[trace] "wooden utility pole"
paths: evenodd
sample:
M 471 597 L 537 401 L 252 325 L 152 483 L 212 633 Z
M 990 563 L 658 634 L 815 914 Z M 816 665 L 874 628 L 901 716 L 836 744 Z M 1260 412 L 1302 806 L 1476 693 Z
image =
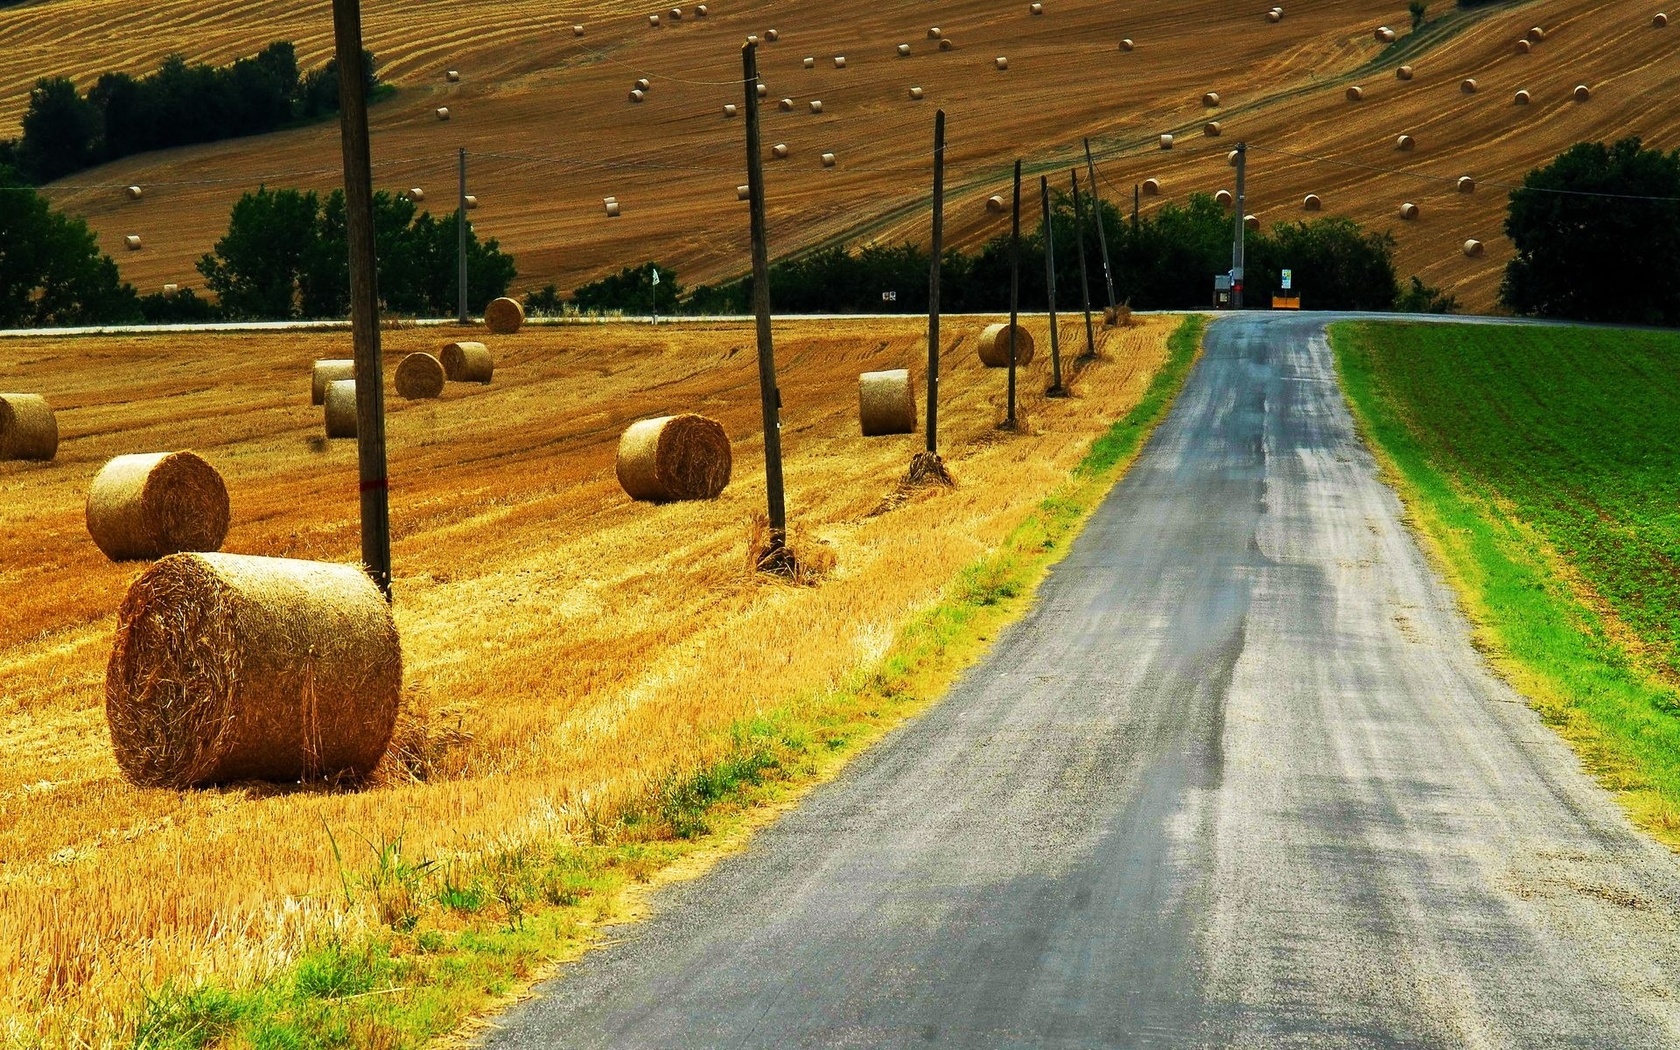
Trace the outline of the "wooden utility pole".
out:
M 383 385 L 369 137 L 366 108 L 366 78 L 359 0 L 333 0 L 336 57 L 339 76 L 342 151 L 345 187 L 354 360 L 361 522 L 361 554 L 366 570 L 389 602 L 392 590 L 387 463 L 384 424 Z
M 766 465 L 767 498 L 770 533 L 760 567 L 778 567 L 786 558 L 786 522 L 779 421 L 781 398 L 776 382 L 773 348 L 762 161 L 760 151 L 758 80 L 755 43 L 748 42 L 742 49 L 746 114 L 746 153 L 749 189 L 754 310 L 756 317 L 759 376 Z
M 1231 275 L 1231 305 L 1233 309 L 1242 309 L 1244 305 L 1245 247 L 1246 217 L 1245 209 L 1246 143 L 1239 142 L 1236 148 L 1236 177 L 1235 222 L 1233 246 L 1233 261 Z
M 458 323 L 464 325 L 470 322 L 468 301 L 467 218 L 467 154 L 465 148 L 460 148 L 459 156 L 457 246 L 458 256 Z
M 1107 292 L 1110 318 L 1117 318 L 1117 301 L 1106 236 L 1106 229 L 1097 178 L 1088 138 L 1084 138 L 1084 145 L 1093 205 L 1095 212 L 1103 269 Z
M 1020 235 L 1020 204 L 1021 162 L 1018 158 L 1014 166 L 1012 218 L 1012 229 L 1010 247 L 1011 279 L 1010 294 L 1010 313 L 1008 334 L 1009 346 L 1006 429 L 1014 430 L 1018 428 L 1016 406 L 1017 368 L 1017 341 L 1016 337 L 1018 313 Z
M 933 164 L 932 231 L 929 296 L 926 432 L 926 452 L 938 456 L 937 428 L 939 389 L 939 335 L 941 268 L 943 245 L 943 221 L 945 113 L 942 109 L 936 112 Z
M 1080 267 L 1080 281 L 1087 339 L 1087 349 L 1082 359 L 1090 359 L 1096 356 L 1089 294 L 1088 277 L 1083 240 L 1083 228 L 1085 223 L 1082 199 L 1078 185 L 1076 169 L 1070 171 L 1071 183 L 1076 215 L 1075 228 Z
M 1043 234 L 1045 250 L 1049 332 L 1052 364 L 1052 385 L 1046 392 L 1047 396 L 1064 397 L 1059 355 L 1059 336 L 1056 309 L 1056 281 L 1051 203 L 1047 176 L 1041 176 L 1041 203 L 1043 219 Z

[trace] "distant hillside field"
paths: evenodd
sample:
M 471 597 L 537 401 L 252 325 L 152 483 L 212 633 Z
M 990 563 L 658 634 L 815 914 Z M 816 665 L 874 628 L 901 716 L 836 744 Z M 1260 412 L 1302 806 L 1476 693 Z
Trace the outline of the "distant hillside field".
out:
M 1133 185 L 1154 177 L 1162 187 L 1143 207 L 1231 185 L 1226 153 L 1241 139 L 1252 144 L 1248 209 L 1266 223 L 1304 218 L 1303 196 L 1317 193 L 1324 211 L 1396 233 L 1401 276 L 1417 273 L 1475 310 L 1491 309 L 1509 247 L 1501 231 L 1507 186 L 1575 141 L 1636 135 L 1665 150 L 1680 143 L 1667 103 L 1680 89 L 1680 25 L 1653 27 L 1654 2 L 1541 0 L 1460 11 L 1450 0 L 1432 0 L 1427 24 L 1414 36 L 1404 2 L 1299 0 L 1273 25 L 1261 4 L 1047 0 L 1039 17 L 1027 2 L 709 3 L 710 17 L 670 20 L 668 7 L 609 4 L 561 10 L 535 3 L 376 2 L 364 4 L 365 39 L 400 94 L 372 110 L 377 184 L 388 189 L 424 188 L 433 211 L 453 210 L 457 147 L 469 150 L 477 229 L 517 256 L 521 289 L 553 282 L 563 289 L 649 258 L 675 268 L 686 285 L 736 276 L 747 268 L 743 122 L 722 108 L 742 101 L 740 45 L 749 33 L 779 32 L 759 50 L 766 100 L 764 144 L 786 143 L 790 158 L 766 162 L 773 255 L 845 238 L 927 239 L 932 115 L 944 106 L 949 123 L 947 231 L 968 246 L 1007 228 L 984 198 L 1007 191 L 1008 166 L 1021 155 L 1032 178 L 1049 171 L 1063 184 L 1088 134 L 1102 170 L 1101 192 L 1130 208 Z M 331 125 L 138 157 L 78 175 L 48 190 L 55 202 L 88 219 L 143 293 L 169 282 L 202 285 L 192 266 L 224 230 L 232 201 L 260 183 L 328 189 L 339 180 L 337 126 Z M 61 0 L 0 9 L 0 135 L 11 135 L 38 76 L 67 74 L 85 87 L 102 70 L 150 71 L 171 50 L 197 61 L 226 62 L 274 39 L 292 39 L 305 67 L 325 60 L 331 44 L 330 4 L 164 3 L 138 8 L 108 0 Z M 1400 36 L 1394 45 L 1379 44 L 1372 31 L 1386 24 Z M 627 97 L 642 76 L 652 84 L 641 104 Z M 1517 43 L 1533 26 L 1545 32 L 1524 54 Z M 927 31 L 936 24 L 954 47 L 942 52 Z M 607 219 L 601 201 L 611 194 L 623 215 Z M 132 182 L 147 190 L 137 203 L 119 191 Z M 1487 245 L 1478 258 L 1461 250 L 1471 237 Z M 123 251 L 124 235 L 140 234 L 144 249 Z M 1398 217 L 1404 202 L 1418 204 L 1417 220 Z M 1457 191 L 1461 175 L 1477 180 L 1473 194 Z M 1395 78 L 1402 61 L 1415 68 L 1411 81 Z M 1158 148 L 1161 133 L 1177 136 L 1171 152 Z M 1411 152 L 1395 148 L 1401 133 L 1416 140 Z

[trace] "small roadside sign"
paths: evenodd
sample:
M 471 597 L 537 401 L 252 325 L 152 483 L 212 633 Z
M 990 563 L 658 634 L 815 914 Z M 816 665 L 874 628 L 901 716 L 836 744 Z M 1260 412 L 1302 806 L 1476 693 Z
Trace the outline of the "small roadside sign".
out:
M 1281 274 L 1282 288 L 1287 291 L 1292 289 L 1292 269 L 1282 269 Z

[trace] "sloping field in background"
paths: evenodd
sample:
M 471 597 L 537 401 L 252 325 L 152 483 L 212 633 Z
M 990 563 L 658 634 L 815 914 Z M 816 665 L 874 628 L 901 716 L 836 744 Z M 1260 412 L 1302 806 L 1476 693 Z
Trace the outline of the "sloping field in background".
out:
M 309 361 L 349 353 L 348 334 L 24 340 L 2 346 L 9 386 L 45 393 L 57 407 L 64 441 L 53 465 L 0 464 L 0 770 L 0 1040 L 39 1029 L 50 1043 L 100 1041 L 144 990 L 213 973 L 230 984 L 281 965 L 339 915 L 339 873 L 324 827 L 351 845 L 406 835 L 407 855 L 445 858 L 569 835 L 666 776 L 715 759 L 721 727 L 834 685 L 882 656 L 907 618 L 934 602 L 960 569 L 994 547 L 1077 463 L 1093 439 L 1137 401 L 1161 361 L 1175 318 L 1147 318 L 1139 327 L 1105 333 L 1107 357 L 1073 377 L 1077 400 L 1044 401 L 1049 361 L 1037 361 L 1020 378 L 1031 436 L 999 435 L 1003 373 L 981 369 L 973 353 L 979 321 L 950 322 L 943 361 L 942 444 L 960 487 L 888 501 L 922 436 L 861 439 L 856 421 L 858 372 L 926 360 L 921 322 L 788 323 L 778 329 L 790 517 L 798 542 L 830 544 L 839 566 L 818 588 L 753 582 L 744 565 L 749 516 L 764 504 L 756 365 L 750 324 L 660 330 L 628 325 L 541 328 L 498 340 L 495 384 L 450 387 L 442 402 L 389 402 L 396 611 L 403 636 L 409 700 L 429 725 L 428 740 L 408 739 L 430 767 L 424 784 L 394 773 L 370 791 L 294 793 L 251 787 L 181 793 L 133 788 L 118 777 L 103 716 L 103 676 L 118 602 L 143 565 L 107 563 L 86 535 L 82 512 L 89 480 L 108 457 L 125 452 L 192 447 L 224 473 L 234 509 L 227 551 L 347 561 L 358 556 L 355 445 L 321 440 L 321 412 L 307 403 Z M 614 479 L 615 442 L 631 420 L 690 409 L 719 418 L 735 440 L 735 480 L 718 501 L 659 507 L 628 501 Z M 387 362 L 450 337 L 413 329 L 386 333 Z
M 1301 197 L 1317 192 L 1331 213 L 1397 233 L 1401 274 L 1418 273 L 1476 309 L 1490 309 L 1506 257 L 1501 188 L 1576 141 L 1637 134 L 1665 150 L 1680 143 L 1666 100 L 1680 94 L 1680 25 L 1653 29 L 1654 0 L 1546 0 L 1462 13 L 1447 0 L 1430 3 L 1435 28 L 1385 49 L 1370 32 L 1383 23 L 1405 34 L 1410 20 L 1397 0 L 1299 0 L 1275 26 L 1262 10 L 1203 0 L 1119 3 L 1049 0 L 1041 18 L 1016 1 L 868 4 L 710 3 L 711 16 L 650 29 L 645 16 L 665 8 L 617 3 L 560 10 L 528 2 L 476 4 L 373 2 L 364 5 L 367 42 L 402 93 L 372 111 L 376 184 L 391 189 L 423 186 L 435 211 L 453 210 L 456 147 L 471 151 L 477 229 L 517 255 L 523 289 L 555 281 L 562 289 L 651 258 L 676 268 L 685 284 L 736 276 L 747 268 L 747 221 L 733 188 L 744 180 L 740 121 L 723 118 L 722 105 L 741 101 L 739 45 L 747 33 L 780 32 L 761 52 L 761 73 L 770 90 L 764 142 L 787 142 L 792 157 L 767 166 L 773 254 L 844 237 L 925 238 L 932 113 L 943 105 L 950 117 L 948 236 L 969 246 L 1007 228 L 1007 218 L 985 213 L 984 197 L 1002 190 L 1015 155 L 1064 178 L 1083 134 L 1094 137 L 1111 199 L 1149 176 L 1163 180 L 1163 200 L 1229 185 L 1225 152 L 1241 138 L 1264 148 L 1339 159 L 1339 165 L 1256 151 L 1250 167 L 1249 208 L 1268 223 L 1303 217 Z M 142 292 L 169 282 L 202 284 L 191 265 L 225 229 L 232 201 L 259 182 L 329 189 L 338 179 L 337 125 L 327 124 L 277 135 L 136 157 L 66 180 L 50 197 L 89 220 Z M 15 122 L 35 76 L 63 72 L 86 84 L 101 69 L 151 70 L 168 51 L 223 62 L 279 37 L 295 40 L 304 65 L 324 62 L 330 47 L 330 6 L 322 0 L 294 7 L 216 1 L 135 7 L 110 0 L 62 0 L 0 11 L 0 121 Z M 1516 54 L 1515 40 L 1534 24 L 1548 33 L 1529 55 Z M 1465 173 L 1483 182 L 1476 194 L 1458 196 L 1452 182 Z M 943 54 L 925 34 L 934 23 L 957 45 Z M 626 101 L 635 79 L 653 80 L 646 103 Z M 599 201 L 610 194 L 622 201 L 623 217 L 607 220 Z M 125 202 L 118 188 L 132 182 L 148 188 L 143 202 Z M 1472 236 L 1489 245 L 1479 260 L 1460 253 Z M 1398 220 L 1403 201 L 1420 204 L 1419 221 Z M 1402 59 L 1418 70 L 1409 84 L 1393 78 Z M 1200 125 L 1217 116 L 1223 136 L 1204 139 Z M 1590 103 L 1569 100 L 1576 83 L 1593 87 Z M 1400 132 L 1416 137 L 1414 153 L 1393 149 Z M 1170 154 L 1156 148 L 1161 132 L 1180 136 Z M 1348 83 L 1366 87 L 1363 103 L 1345 101 Z M 127 233 L 142 235 L 143 251 L 121 250 Z M 1207 90 L 1223 96 L 1217 112 L 1200 106 Z M 1473 75 L 1481 91 L 1462 96 L 1458 82 Z M 1518 87 L 1533 93 L 1532 106 L 1512 105 Z M 795 99 L 793 113 L 776 111 L 778 97 Z M 821 168 L 820 153 L 837 153 L 837 167 Z

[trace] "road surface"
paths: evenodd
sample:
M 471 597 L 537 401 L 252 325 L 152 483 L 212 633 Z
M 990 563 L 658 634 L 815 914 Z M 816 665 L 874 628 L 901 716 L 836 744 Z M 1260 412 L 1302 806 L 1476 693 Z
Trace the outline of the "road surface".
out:
M 583 959 L 500 1020 L 484 1042 L 495 1050 L 559 1047 L 1656 1047 L 1680 1043 L 1680 864 L 1638 834 L 1551 732 L 1477 657 L 1451 595 L 1432 573 L 1353 431 L 1317 316 L 1224 317 L 1210 328 L 1205 356 L 1147 449 L 1042 588 L 1036 606 L 939 705 L 873 750 L 705 878 L 662 891 L 655 916 Z

